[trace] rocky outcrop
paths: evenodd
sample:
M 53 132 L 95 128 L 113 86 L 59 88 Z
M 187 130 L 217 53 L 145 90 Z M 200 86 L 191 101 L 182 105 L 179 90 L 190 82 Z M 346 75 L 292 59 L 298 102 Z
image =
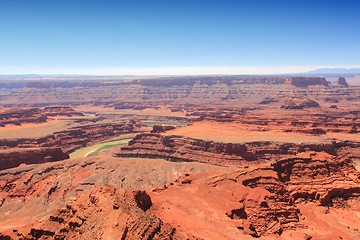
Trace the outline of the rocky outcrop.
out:
M 288 79 L 289 83 L 297 87 L 305 87 L 317 85 L 322 85 L 328 87 L 329 85 L 328 81 L 323 77 L 292 77 Z
M 4 126 L 9 124 L 16 125 L 20 125 L 23 123 L 39 123 L 46 122 L 47 120 L 47 116 L 38 108 L 17 108 L 13 109 L 6 109 L 0 110 L 0 126 Z
M 140 134 L 130 141 L 127 146 L 122 147 L 120 152 L 116 153 L 118 157 L 135 157 L 158 158 L 166 159 L 170 161 L 181 162 L 197 162 L 208 163 L 218 165 L 239 165 L 243 160 L 251 161 L 256 159 L 255 155 L 248 151 L 246 146 L 242 144 L 224 143 L 220 143 L 178 136 L 163 136 L 159 134 L 150 133 L 148 134 Z
M 309 99 L 308 99 L 293 98 L 286 101 L 285 102 L 281 107 L 281 108 L 286 109 L 296 109 L 313 108 L 319 108 L 320 106 L 316 101 Z
M 345 78 L 344 77 L 340 77 L 338 80 L 337 84 L 343 87 L 349 87 L 349 86 Z
M 347 213 L 352 211 L 350 204 L 358 211 L 360 204 L 359 173 L 346 160 L 324 153 L 306 152 L 293 157 L 282 158 L 268 167 L 253 166 L 229 173 L 210 175 L 190 175 L 182 177 L 172 185 L 168 185 L 164 188 L 154 191 L 151 195 L 155 207 L 154 211 L 163 217 L 164 221 L 173 221 L 173 217 L 170 215 L 172 211 L 179 212 L 193 213 L 190 219 L 201 219 L 206 210 L 200 208 L 203 207 L 213 213 L 220 208 L 224 207 L 226 216 L 231 219 L 239 234 L 227 227 L 229 236 L 225 239 L 239 239 L 244 238 L 241 234 L 249 235 L 256 238 L 260 237 L 272 239 L 287 239 L 288 233 L 295 232 L 301 235 L 307 234 L 315 239 L 328 238 L 337 231 L 327 225 L 321 227 L 325 233 L 318 234 L 319 224 L 314 215 L 308 215 L 306 206 L 319 211 L 324 211 L 325 207 L 334 214 L 341 212 Z M 206 229 L 206 233 L 215 234 L 218 225 L 220 233 L 224 228 L 224 220 L 220 218 L 213 228 Z M 343 237 L 351 239 L 359 235 L 356 231 L 352 232 L 356 227 L 355 223 L 350 230 Z M 329 214 L 335 222 L 341 225 L 344 217 Z M 199 229 L 199 225 L 199 221 L 194 221 L 194 229 Z M 167 210 L 167 205 L 175 209 Z M 350 229 L 350 226 L 345 225 L 344 229 Z M 199 204 L 205 199 L 206 204 Z M 356 212 L 352 215 L 356 220 Z M 212 214 L 212 221 L 216 221 Z
M 22 164 L 38 164 L 48 162 L 58 161 L 68 159 L 69 155 L 65 153 L 59 148 L 41 148 L 29 149 L 13 148 L 9 150 L 2 150 L 0 153 L 0 170 L 17 167 Z
M 66 204 L 71 203 L 83 194 L 86 193 L 96 187 L 107 185 L 113 185 L 117 188 L 124 188 L 134 190 L 129 192 L 137 207 L 147 212 L 152 207 L 153 203 L 146 190 L 149 190 L 169 184 L 177 179 L 183 174 L 190 172 L 203 172 L 217 167 L 189 163 L 185 164 L 174 163 L 158 160 L 148 161 L 143 159 L 123 160 L 116 158 L 100 156 L 99 157 L 79 158 L 56 162 L 51 162 L 44 164 L 22 165 L 17 168 L 7 169 L 0 171 L 0 212 L 8 212 L 9 215 L 0 214 L 0 233 L 3 233 L 4 227 L 9 225 L 11 231 L 18 222 L 23 222 L 27 225 L 32 225 L 32 221 L 40 219 L 52 213 L 58 209 L 66 208 Z M 119 205 L 115 203 L 114 208 L 119 208 Z M 95 211 L 93 214 L 96 217 Z
M 250 193 L 240 200 L 241 206 L 237 209 L 231 210 L 227 215 L 233 219 L 242 219 L 244 231 L 245 232 L 255 237 L 265 236 L 271 234 L 281 235 L 284 230 L 293 228 L 299 226 L 301 213 L 296 204 L 301 201 L 317 201 L 319 205 L 328 206 L 332 206 L 332 199 L 338 197 L 347 200 L 351 198 L 356 198 L 360 196 L 360 178 L 352 178 L 352 174 L 360 176 L 351 166 L 346 163 L 328 155 L 312 153 L 309 152 L 296 158 L 287 158 L 279 161 L 273 164 L 273 170 L 277 173 L 278 177 L 274 176 L 271 169 L 250 173 L 240 177 L 242 184 L 253 189 Z
M 12 218 L 0 215 L 0 233 L 16 239 L 56 237 L 60 239 L 74 238 L 115 239 L 137 239 L 141 236 L 152 236 L 156 239 L 196 239 L 191 235 L 206 239 L 240 239 L 248 236 L 279 239 L 289 232 L 305 232 L 317 240 L 318 222 L 313 223 L 315 216 L 302 211 L 307 205 L 314 209 L 325 210 L 339 215 L 327 215 L 336 223 L 336 216 L 340 216 L 338 224 L 343 226 L 343 214 L 353 211 L 350 206 L 359 206 L 359 174 L 346 159 L 319 152 L 305 152 L 293 157 L 282 158 L 271 165 L 260 164 L 231 169 L 212 166 L 206 172 L 194 173 L 195 166 L 208 167 L 204 164 L 196 165 L 173 163 L 157 160 L 131 160 L 104 158 L 77 159 L 43 165 L 24 166 L 20 168 L 5 170 L 0 173 L 0 210 L 11 213 Z M 326 238 L 339 231 L 327 225 L 323 226 Z M 148 184 L 153 191 L 124 190 L 121 186 L 138 190 L 142 184 Z M 353 226 L 343 237 L 349 239 L 356 238 L 356 233 Z M 176 177 L 180 165 L 189 167 Z M 16 223 L 23 222 L 27 227 Z
M 79 148 L 84 147 L 89 144 L 102 141 L 122 134 L 129 133 L 133 131 L 133 125 L 125 123 L 113 123 L 105 124 L 99 123 L 101 124 L 90 124 L 71 128 L 71 129 L 53 133 L 52 135 L 47 136 L 39 138 L 25 139 L 26 138 L 18 139 L 0 139 L 0 149 L 19 148 L 47 147 L 56 147 L 61 148 L 64 152 L 69 153 Z
M 51 144 L 57 146 L 57 144 L 61 145 L 66 152 L 71 152 L 77 149 L 96 142 L 100 142 L 109 138 L 117 136 L 121 134 L 131 133 L 134 127 L 132 124 L 124 123 L 114 123 L 104 124 L 98 123 L 100 124 L 92 124 L 79 127 L 75 127 L 68 130 L 63 131 L 59 132 L 55 132 L 53 135 L 55 144 Z
M 44 109 L 38 108 L 10 108 L 0 109 L 0 126 L 10 125 L 20 125 L 24 123 L 42 123 L 47 121 L 48 117 L 59 116 L 66 116 L 70 117 L 75 116 L 83 116 L 83 114 L 69 107 L 45 107 Z
M 266 159 L 270 160 L 275 157 L 285 157 L 291 155 L 295 155 L 299 153 L 311 151 L 318 152 L 325 152 L 332 155 L 337 155 L 337 150 L 343 147 L 347 146 L 351 146 L 352 143 L 342 142 L 344 143 L 335 143 L 337 142 L 329 143 L 304 143 L 300 144 L 288 143 L 276 143 L 264 141 L 258 142 L 249 142 L 245 144 L 247 146 L 248 150 L 255 154 L 259 159 Z M 359 144 L 354 143 L 356 147 Z
M 241 227 L 245 234 L 257 237 L 271 235 L 281 235 L 284 230 L 294 228 L 299 221 L 299 209 L 294 205 L 292 203 L 290 194 L 286 190 L 284 185 L 276 178 L 271 170 L 263 170 L 261 171 L 255 171 L 237 179 L 239 181 L 245 186 L 251 188 L 248 195 L 245 195 L 240 201 L 240 208 L 231 210 L 232 211 L 226 214 L 232 219 L 240 219 L 243 223 Z
M 97 187 L 88 193 L 84 194 L 72 203 L 67 205 L 66 208 L 60 209 L 51 214 L 44 222 L 36 225 L 31 228 L 30 232 L 26 233 L 19 232 L 16 234 L 24 239 L 44 239 L 50 237 L 54 239 L 76 239 L 80 238 L 85 239 L 179 239 L 194 239 L 190 236 L 182 233 L 175 228 L 170 226 L 154 215 L 148 214 L 138 206 L 135 198 L 138 194 L 108 185 L 109 186 Z
M 301 157 L 295 158 L 289 158 L 281 160 L 273 164 L 275 170 L 278 174 L 279 180 L 287 185 L 287 189 L 292 197 L 292 200 L 297 202 L 302 201 L 317 201 L 320 205 L 327 206 L 333 206 L 332 198 L 341 198 L 346 200 L 352 197 L 360 197 L 360 189 L 359 185 L 360 181 L 360 174 L 350 165 L 348 161 L 339 159 L 325 154 L 307 153 Z
M 163 136 L 159 134 L 151 133 L 146 134 L 139 134 L 129 142 L 127 146 L 122 147 L 116 154 L 119 157 L 134 157 L 157 158 L 166 159 L 170 161 L 181 162 L 199 162 L 217 165 L 223 165 L 227 166 L 242 165 L 246 162 L 258 160 L 271 160 L 275 158 L 287 156 L 309 151 L 320 152 L 325 152 L 334 156 L 337 155 L 337 150 L 343 147 L 349 146 L 354 147 L 359 144 L 349 142 L 337 143 L 304 143 L 300 144 L 290 143 L 278 143 L 265 141 L 249 142 L 243 144 L 235 143 L 224 143 L 204 140 L 174 135 L 167 136 Z
M 160 133 L 175 129 L 176 128 L 175 126 L 167 125 L 155 124 L 157 125 L 154 125 L 152 130 L 149 132 L 154 133 Z
M 68 154 L 77 149 L 94 143 L 103 141 L 113 137 L 132 132 L 133 128 L 133 124 L 121 123 L 113 123 L 111 124 L 91 124 L 72 128 L 68 130 L 60 131 L 44 137 L 38 138 L 1 139 L 0 140 L 0 170 L 17 167 L 21 164 L 37 164 L 62 160 L 70 158 Z M 72 114 L 70 111 L 65 114 Z

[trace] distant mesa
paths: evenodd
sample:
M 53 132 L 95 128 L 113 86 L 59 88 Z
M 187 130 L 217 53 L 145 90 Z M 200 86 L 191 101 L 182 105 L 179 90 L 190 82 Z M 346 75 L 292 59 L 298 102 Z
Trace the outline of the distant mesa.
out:
M 284 104 L 281 107 L 281 108 L 286 109 L 296 109 L 313 108 L 320 108 L 320 104 L 313 100 L 308 98 L 304 99 L 298 98 L 291 98 L 293 99 L 286 100 Z
M 191 86 L 197 86 L 197 87 L 205 85 L 212 86 L 223 84 L 230 86 L 234 85 L 253 84 L 267 84 L 271 85 L 290 84 L 297 87 L 306 87 L 314 85 L 321 85 L 328 86 L 329 84 L 325 78 L 320 76 L 253 76 L 236 75 L 232 76 L 182 76 L 164 77 L 144 78 L 128 80 L 123 79 L 120 77 L 109 81 L 105 81 L 98 77 L 86 77 L 78 79 L 77 81 L 65 80 L 61 78 L 57 78 L 58 81 L 42 79 L 43 78 L 33 79 L 23 78 L 18 81 L 8 80 L 11 78 L 5 78 L 5 80 L 1 81 L 1 88 L 9 89 L 30 88 L 28 89 L 36 88 L 40 89 L 61 88 L 71 89 L 76 88 L 91 88 L 106 87 L 127 88 L 131 85 L 149 88 L 154 87 L 168 87 Z M 0 74 L 0 81 L 2 77 Z
M 305 87 L 317 85 L 322 85 L 328 87 L 329 85 L 328 81 L 323 77 L 291 77 L 293 78 L 289 78 L 288 81 L 291 85 L 293 85 L 297 87 Z
M 348 87 L 349 86 L 345 78 L 343 77 L 341 77 L 339 78 L 337 83 L 339 84 L 337 85 L 340 85 L 344 87 Z

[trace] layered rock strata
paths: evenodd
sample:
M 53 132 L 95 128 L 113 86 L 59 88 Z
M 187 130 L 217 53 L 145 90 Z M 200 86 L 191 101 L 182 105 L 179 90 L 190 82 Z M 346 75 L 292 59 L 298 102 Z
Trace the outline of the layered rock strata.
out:
M 127 146 L 121 148 L 121 151 L 116 155 L 120 157 L 135 157 L 158 158 L 162 158 L 171 161 L 183 161 L 188 162 L 190 161 L 208 163 L 218 165 L 235 165 L 240 164 L 245 159 L 250 161 L 257 159 L 252 153 L 247 151 L 247 147 L 242 144 L 226 144 L 183 137 L 181 136 L 163 136 L 159 134 L 150 133 L 148 134 L 140 134 L 130 141 Z
M 196 199 L 200 196 L 207 200 L 206 205 L 210 213 L 224 208 L 226 216 L 231 220 L 238 232 L 229 228 L 227 239 L 241 238 L 239 233 L 256 237 L 265 237 L 276 239 L 297 232 L 301 237 L 305 236 L 322 239 L 332 237 L 332 232 L 338 234 L 337 230 L 332 229 L 327 225 L 312 225 L 311 222 L 314 216 L 308 216 L 309 208 L 318 209 L 327 208 L 334 221 L 341 225 L 341 216 L 332 214 L 338 211 L 351 212 L 351 206 L 358 210 L 360 205 L 360 174 L 345 160 L 324 153 L 306 152 L 290 158 L 284 158 L 267 167 L 253 167 L 215 176 L 186 176 L 164 189 L 157 190 L 152 194 L 158 214 L 163 217 L 164 221 L 175 221 L 167 212 L 166 206 L 175 206 L 183 202 L 183 206 L 178 208 L 186 212 L 192 210 L 196 216 L 196 211 L 205 212 L 198 207 L 201 200 L 195 201 L 191 204 L 188 199 Z M 350 226 L 345 225 L 342 229 L 349 229 L 342 237 L 352 239 L 360 236 L 354 224 Z M 213 230 L 207 229 L 209 235 L 220 233 Z M 224 225 L 225 220 L 221 219 L 218 223 L 225 227 L 229 225 Z M 226 206 L 234 206 L 226 210 Z M 317 232 L 317 227 L 322 230 Z
M 287 143 L 279 143 L 262 141 L 254 142 L 250 142 L 242 144 L 234 143 L 223 143 L 173 135 L 168 136 L 152 133 L 146 133 L 138 135 L 130 141 L 127 146 L 122 147 L 116 154 L 119 157 L 135 157 L 158 158 L 166 159 L 170 161 L 199 162 L 227 166 L 242 165 L 246 162 L 258 160 L 271 160 L 284 156 L 295 155 L 299 153 L 308 151 L 323 152 L 333 155 L 337 155 L 337 150 L 343 147 L 353 147 L 360 146 L 360 143 L 350 142 L 314 143 L 305 143 L 301 144 Z
M 17 167 L 22 164 L 39 164 L 43 163 L 63 160 L 69 158 L 68 154 L 63 152 L 60 148 L 24 148 L 26 149 L 20 148 L 12 148 L 12 149 L 0 151 L 0 170 Z
M 170 173 L 179 172 L 180 163 L 167 163 L 160 160 L 130 160 L 107 158 L 81 159 L 43 165 L 29 166 L 1 171 L 0 177 L 0 211 L 12 213 L 13 219 L 0 215 L 0 233 L 12 239 L 41 239 L 52 238 L 63 239 L 80 237 L 84 239 L 118 238 L 135 239 L 146 237 L 157 239 L 228 239 L 259 237 L 278 239 L 288 236 L 295 232 L 301 235 L 322 239 L 328 238 L 340 231 L 325 225 L 314 225 L 313 221 L 317 217 L 307 212 L 326 209 L 332 220 L 342 232 L 342 237 L 346 239 L 355 239 L 360 236 L 355 230 L 355 226 L 342 223 L 341 214 L 356 210 L 360 204 L 360 176 L 347 159 L 333 156 L 323 152 L 305 152 L 293 157 L 282 158 L 272 164 L 251 166 L 222 170 L 218 167 L 212 167 L 213 171 L 196 173 L 192 172 L 195 166 L 188 166 L 177 180 Z M 142 184 L 150 184 L 147 188 L 149 192 L 124 190 L 122 186 L 138 189 Z M 159 180 L 165 177 L 172 177 L 163 183 Z M 198 167 L 205 167 L 204 163 Z
M 133 129 L 133 125 L 124 123 L 111 123 L 107 124 L 92 124 L 76 127 L 71 128 L 71 129 L 53 133 L 52 135 L 47 136 L 39 138 L 31 138 L 27 139 L 23 138 L 19 139 L 0 139 L 0 149 L 19 148 L 46 147 L 57 147 L 62 148 L 64 152 L 69 153 L 79 148 L 84 147 L 89 144 L 102 141 L 122 134 L 131 133 Z
M 10 125 L 20 125 L 24 123 L 42 123 L 47 121 L 48 117 L 61 116 L 66 116 L 70 117 L 75 116 L 83 116 L 83 114 L 74 110 L 70 107 L 45 107 L 44 109 L 36 108 L 5 108 L 0 111 L 0 126 Z
M 151 207 L 151 198 L 144 192 L 135 192 L 122 189 L 107 185 L 102 187 L 97 187 L 82 196 L 72 203 L 61 209 L 55 211 L 41 223 L 33 225 L 29 232 L 17 232 L 16 239 L 55 239 L 59 240 L 64 239 L 130 239 L 196 239 L 190 235 L 180 232 L 154 215 L 145 212 Z M 13 237 L 8 236 L 10 240 Z

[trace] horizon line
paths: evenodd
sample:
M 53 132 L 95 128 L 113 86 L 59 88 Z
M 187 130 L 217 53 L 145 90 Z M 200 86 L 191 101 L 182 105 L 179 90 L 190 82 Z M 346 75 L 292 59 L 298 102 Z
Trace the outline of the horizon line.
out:
M 191 66 L 180 66 L 182 67 L 174 66 L 150 67 L 53 67 L 49 68 L 31 67 L 26 67 L 0 66 L 0 75 L 72 75 L 105 76 L 161 76 L 202 75 L 273 75 L 296 74 L 305 74 L 308 72 L 320 69 L 339 69 L 348 70 L 360 68 L 360 65 L 318 65 L 316 66 Z

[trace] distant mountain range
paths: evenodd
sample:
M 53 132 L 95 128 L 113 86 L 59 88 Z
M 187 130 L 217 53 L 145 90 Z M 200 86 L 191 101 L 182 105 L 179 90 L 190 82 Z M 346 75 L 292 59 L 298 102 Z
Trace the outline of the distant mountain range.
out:
M 43 78 L 41 77 L 54 78 L 71 77 L 89 77 L 93 75 L 80 75 L 62 74 L 22 74 L 16 75 L 18 74 L 14 74 L 12 75 L 0 75 L 0 77 L 5 78 L 3 77 L 10 78 Z
M 120 76 L 112 75 L 88 75 L 84 74 L 80 75 L 72 74 L 22 74 L 16 75 L 18 74 L 10 75 L 1 75 L 0 73 L 0 79 L 3 78 L 65 78 L 63 79 L 70 78 L 92 78 L 96 77 L 100 78 L 105 77 L 134 77 L 137 75 L 118 75 Z M 328 75 L 326 76 L 335 75 L 333 76 L 342 75 L 360 75 L 360 68 L 318 68 L 320 69 L 316 69 L 306 72 L 299 73 L 279 74 L 270 74 L 268 75 L 273 75 L 290 76 L 296 75 L 300 76 L 305 75 Z M 258 75 L 256 74 L 246 74 L 249 75 Z M 241 74 L 238 76 L 246 76 Z M 219 76 L 224 76 L 221 74 L 219 74 Z M 261 74 L 263 75 L 267 75 L 268 74 Z M 211 75 L 213 74 L 208 74 Z M 141 76 L 136 76 L 139 77 Z
M 360 68 L 320 68 L 322 69 L 317 69 L 307 72 L 303 73 L 306 74 L 320 74 L 327 75 L 344 74 L 360 74 Z

